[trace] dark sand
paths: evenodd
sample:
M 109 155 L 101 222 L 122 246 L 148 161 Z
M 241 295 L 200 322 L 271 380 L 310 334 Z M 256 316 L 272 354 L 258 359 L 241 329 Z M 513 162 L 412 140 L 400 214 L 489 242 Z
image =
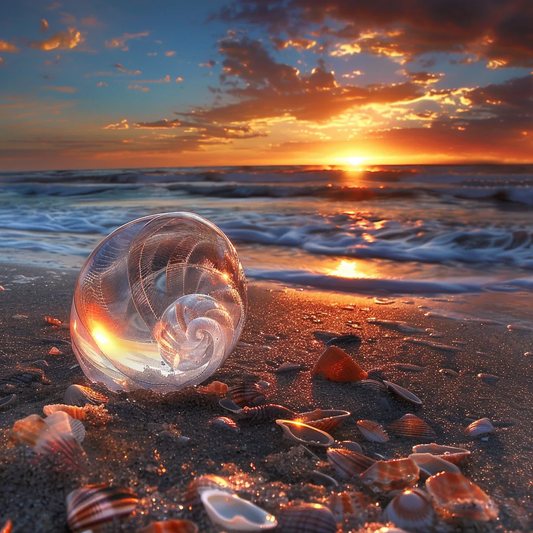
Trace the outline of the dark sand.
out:
M 365 441 L 355 425 L 358 419 L 372 419 L 385 425 L 408 412 L 415 412 L 435 429 L 440 444 L 461 445 L 472 451 L 472 458 L 462 472 L 493 497 L 500 509 L 499 521 L 477 528 L 482 531 L 532 531 L 533 525 L 532 481 L 533 419 L 533 356 L 525 357 L 524 352 L 533 351 L 533 333 L 508 332 L 506 325 L 518 321 L 530 306 L 531 296 L 515 296 L 511 307 L 499 303 L 498 295 L 485 295 L 470 302 L 398 298 L 389 305 L 377 304 L 372 298 L 294 290 L 252 283 L 249 288 L 249 317 L 240 340 L 254 346 L 237 348 L 213 378 L 232 385 L 244 380 L 269 381 L 268 400 L 301 412 L 320 407 L 350 410 L 354 414 L 334 435 L 337 440 L 357 440 L 368 456 L 392 458 L 408 455 L 416 440 L 393 438 L 383 445 Z M 362 489 L 358 479 L 344 481 L 324 462 L 317 463 L 310 454 L 285 440 L 274 423 L 239 422 L 239 432 L 210 426 L 210 419 L 226 415 L 216 401 L 189 389 L 161 396 L 145 391 L 111 394 L 107 407 L 114 420 L 103 426 L 88 425 L 84 446 L 92 473 L 86 476 L 36 454 L 24 446 L 9 444 L 9 432 L 16 420 L 35 413 L 42 415 L 42 406 L 60 402 L 69 383 L 88 384 L 68 344 L 56 343 L 63 355 L 48 355 L 51 345 L 41 338 L 69 339 L 69 328 L 55 329 L 43 320 L 46 314 L 67 322 L 77 272 L 4 265 L 0 267 L 0 283 L 6 290 L 0 293 L 0 378 L 16 372 L 17 364 L 30 367 L 35 360 L 46 360 L 45 373 L 51 384 L 17 388 L 18 404 L 0 411 L 0 524 L 11 517 L 16 532 L 66 532 L 65 496 L 72 490 L 89 483 L 104 482 L 133 489 L 141 499 L 135 515 L 107 527 L 103 531 L 133 531 L 151 521 L 175 518 L 194 518 L 203 533 L 219 532 L 202 512 L 196 516 L 183 507 L 185 488 L 194 477 L 207 473 L 251 482 L 244 495 L 275 515 L 282 503 L 297 500 L 319 502 L 331 492 L 327 488 L 309 483 L 309 471 L 315 469 L 336 477 L 343 488 Z M 425 401 L 420 410 L 387 396 L 388 409 L 380 397 L 352 384 L 341 384 L 310 378 L 310 368 L 325 347 L 312 336 L 316 329 L 361 335 L 363 344 L 352 355 L 365 369 L 380 368 L 386 378 L 410 389 Z M 457 354 L 403 342 L 404 333 L 366 322 L 369 317 L 405 321 L 445 333 L 434 342 L 450 345 L 459 340 Z M 503 325 L 484 325 L 479 322 L 425 317 L 418 305 L 488 318 L 502 318 L 495 315 L 514 313 Z M 488 416 L 497 430 L 485 440 L 467 438 L 463 430 L 472 420 Z M 344 525 L 343 531 L 358 531 L 365 521 L 379 519 L 379 508 Z M 302 364 L 307 370 L 284 375 L 273 374 L 274 368 L 286 362 Z M 476 530 L 472 524 L 438 523 L 438 531 Z M 401 362 L 426 366 L 424 373 L 398 371 L 392 364 Z M 482 371 L 502 377 L 495 385 L 483 383 L 476 375 Z M 460 377 L 450 377 L 438 372 L 444 367 L 460 372 Z M 368 493 L 375 502 L 385 505 L 389 498 Z M 314 448 L 312 452 L 325 461 L 325 450 Z M 176 437 L 181 434 L 191 439 L 185 444 Z M 275 341 L 265 335 L 279 336 Z

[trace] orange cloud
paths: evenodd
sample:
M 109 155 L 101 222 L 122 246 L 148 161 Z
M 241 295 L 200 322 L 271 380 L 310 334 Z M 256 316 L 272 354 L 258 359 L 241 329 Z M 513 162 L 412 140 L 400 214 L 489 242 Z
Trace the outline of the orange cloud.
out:
M 168 83 L 171 81 L 169 75 L 168 75 L 164 77 L 164 78 L 156 80 L 136 80 L 138 84 L 139 83 Z
M 20 49 L 16 46 L 12 44 L 5 41 L 0 40 L 0 51 L 6 52 L 10 52 L 15 53 L 20 51 Z
M 46 86 L 42 89 L 52 90 L 67 93 L 72 93 L 76 92 L 76 88 L 68 86 Z
M 57 53 L 56 58 L 54 61 L 49 60 L 45 60 L 45 65 L 49 65 L 56 64 L 60 62 L 60 55 L 58 54 Z
M 84 41 L 81 33 L 74 28 L 68 28 L 68 32 L 57 32 L 46 40 L 38 41 L 32 41 L 30 44 L 32 48 L 36 48 L 42 50 L 67 49 L 73 49 L 80 43 Z
M 102 128 L 105 129 L 129 129 L 129 125 L 126 118 L 123 120 L 115 124 L 110 124 Z
M 183 82 L 183 78 L 181 77 L 177 77 L 175 81 L 175 82 L 180 83 L 178 82 Z
M 176 51 L 166 51 L 165 54 L 165 56 L 170 57 L 175 55 L 176 53 Z
M 49 27 L 49 26 L 48 22 L 44 19 L 41 19 L 41 30 L 40 28 L 41 33 L 46 33 Z
M 149 35 L 148 31 L 138 33 L 134 34 L 126 33 L 121 36 L 105 41 L 105 46 L 108 48 L 122 48 L 123 51 L 127 51 L 129 48 L 125 45 L 126 41 L 134 39 L 138 39 L 142 37 L 145 37 Z
M 68 25 L 72 25 L 77 23 L 77 20 L 75 16 L 69 13 L 63 12 L 61 12 L 62 17 L 60 20 L 61 23 Z
M 97 86 L 98 87 L 108 86 L 109 85 L 105 82 L 102 82 L 102 81 L 98 83 Z
M 0 57 L 0 66 L 3 62 L 3 59 L 4 58 Z
M 143 87 L 137 84 L 133 85 L 131 85 L 126 88 L 129 89 L 139 90 L 143 92 L 148 92 L 149 90 L 149 88 L 147 87 Z
M 55 10 L 59 8 L 62 4 L 59 2 L 53 2 L 51 5 L 46 8 L 46 10 Z
M 445 75 L 444 73 L 440 73 L 418 72 L 414 72 L 404 69 L 399 72 L 407 77 L 414 83 L 425 85 L 432 84 L 437 82 L 441 80 Z
M 200 63 L 199 66 L 202 67 L 212 67 L 216 65 L 217 63 L 217 61 L 211 60 L 204 63 Z

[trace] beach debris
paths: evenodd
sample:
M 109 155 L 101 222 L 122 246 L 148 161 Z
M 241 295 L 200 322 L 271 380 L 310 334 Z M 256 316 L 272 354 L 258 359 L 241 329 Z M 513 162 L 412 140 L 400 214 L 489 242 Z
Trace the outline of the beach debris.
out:
M 339 444 L 343 447 L 351 451 L 357 452 L 359 453 L 363 453 L 361 446 L 356 442 L 350 441 L 341 441 Z
M 414 531 L 422 533 L 433 530 L 433 522 L 435 517 L 433 507 L 429 496 L 423 491 L 419 489 L 408 489 L 398 495 L 389 503 L 384 512 L 384 519 L 391 522 L 398 527 L 405 528 L 409 531 Z
M 45 316 L 44 319 L 47 323 L 54 325 L 61 325 L 62 323 L 62 321 L 56 318 L 54 318 L 50 316 Z
M 360 453 L 346 449 L 338 448 L 329 448 L 327 452 L 327 458 L 329 462 L 341 476 L 349 478 L 354 477 L 364 472 L 377 461 Z
M 439 457 L 439 456 L 428 453 L 414 453 L 408 456 L 415 461 L 419 468 L 421 473 L 426 477 L 432 476 L 440 472 L 444 472 L 461 473 L 460 469 L 454 464 Z
M 201 493 L 201 500 L 208 515 L 212 522 L 225 529 L 236 531 L 261 531 L 273 529 L 277 526 L 277 522 L 274 516 L 248 501 L 241 498 L 237 495 L 218 490 L 207 490 Z
M 500 377 L 492 374 L 484 373 L 479 373 L 477 376 L 480 380 L 488 384 L 496 384 L 500 379 Z
M 374 297 L 374 299 L 373 300 L 375 304 L 380 305 L 390 305 L 395 303 L 396 301 L 392 299 L 384 298 L 380 298 Z
M 337 529 L 337 525 L 335 517 L 330 509 L 324 505 L 313 503 L 305 503 L 301 504 L 295 504 L 289 505 L 278 512 L 279 527 L 279 531 L 285 533 L 336 533 Z
M 72 385 L 67 388 L 63 399 L 66 404 L 79 406 L 83 406 L 87 404 L 92 404 L 94 405 L 106 403 L 109 399 L 107 397 L 87 387 L 80 385 Z
M 421 444 L 413 446 L 412 451 L 416 454 L 424 454 L 429 453 L 456 465 L 459 464 L 465 460 L 471 455 L 470 451 L 460 447 L 456 447 L 436 444 L 435 442 L 430 444 Z
M 92 529 L 96 526 L 128 515 L 133 512 L 138 503 L 138 499 L 137 495 L 128 489 L 112 487 L 102 483 L 88 486 L 75 490 L 69 493 L 66 500 L 67 506 L 67 522 L 71 531 L 76 532 Z
M 312 376 L 320 375 L 329 380 L 339 382 L 355 382 L 367 378 L 367 373 L 345 352 L 341 349 L 335 346 L 329 346 L 323 353 L 315 364 L 311 372 Z
M 419 478 L 419 467 L 411 458 L 403 458 L 401 459 L 394 459 L 386 461 L 378 461 L 361 474 L 360 478 L 363 484 L 380 490 L 387 491 L 403 489 L 411 486 L 415 484 Z
M 409 372 L 421 372 L 425 371 L 426 368 L 418 365 L 406 363 L 397 363 L 393 365 L 393 366 L 399 370 Z
M 188 520 L 175 520 L 161 521 L 153 522 L 147 526 L 136 531 L 136 533 L 198 533 L 198 527 L 192 522 Z
M 235 421 L 227 417 L 216 417 L 210 421 L 210 426 L 215 427 L 236 431 L 240 431 Z
M 225 395 L 229 389 L 228 385 L 222 382 L 218 381 L 212 381 L 209 385 L 202 387 L 198 386 L 196 390 L 201 394 L 221 396 Z
M 424 421 L 415 415 L 408 413 L 387 426 L 387 431 L 397 436 L 414 438 L 418 438 L 424 440 L 431 440 L 436 438 L 436 435 L 432 428 Z
M 189 483 L 185 496 L 185 502 L 189 509 L 192 510 L 198 506 L 201 502 L 200 496 L 204 491 L 217 489 L 216 490 L 232 493 L 236 490 L 236 486 L 231 482 L 219 476 L 207 474 L 208 475 L 202 475 L 195 478 Z
M 529 333 L 533 333 L 533 327 L 523 325 L 515 324 L 509 324 L 508 326 L 507 324 L 507 329 L 511 332 Z
M 57 347 L 53 346 L 49 351 L 49 355 L 62 355 L 63 353 Z
M 12 406 L 17 402 L 17 398 L 18 398 L 16 394 L 11 394 L 0 399 L 0 410 L 7 408 L 9 406 L 13 407 Z
M 426 488 L 428 492 L 433 499 L 436 506 L 442 510 L 454 516 L 483 521 L 487 521 L 498 517 L 498 508 L 483 490 L 467 478 L 461 474 L 444 472 L 431 476 L 426 482 Z
M 416 395 L 405 388 L 398 385 L 394 383 L 387 381 L 382 382 L 387 386 L 389 390 L 393 392 L 402 399 L 408 402 L 419 406 L 423 405 L 422 400 L 416 396 Z
M 80 407 L 71 405 L 57 404 L 51 404 L 43 407 L 43 412 L 46 416 L 50 416 L 54 413 L 58 411 L 62 411 L 68 414 L 71 418 L 79 420 L 84 420 L 87 416 L 87 411 L 85 407 Z
M 43 370 L 38 368 L 20 368 L 18 371 L 0 379 L 0 385 L 7 385 L 15 387 L 22 386 L 30 386 L 34 383 L 50 384 L 50 380 L 46 378 Z
M 315 411 L 300 413 L 297 418 L 298 421 L 301 421 L 308 425 L 327 432 L 331 431 L 339 427 L 351 414 L 349 411 L 329 409 L 328 410 L 316 409 Z
M 324 431 L 301 422 L 286 420 L 276 420 L 276 424 L 281 428 L 285 437 L 291 441 L 300 444 L 324 447 L 328 447 L 334 444 L 334 440 L 333 437 Z
M 454 377 L 459 377 L 460 374 L 457 372 L 451 369 L 447 368 L 443 368 L 439 370 L 439 374 L 440 373 L 447 376 Z
M 255 407 L 247 407 L 241 408 L 235 404 L 232 400 L 224 399 L 218 403 L 224 408 L 232 412 L 237 419 L 252 420 L 256 421 L 265 420 L 273 421 L 277 419 L 285 419 L 292 420 L 298 418 L 300 415 L 283 406 L 274 404 L 268 404 Z
M 359 420 L 357 423 L 358 428 L 366 439 L 372 442 L 376 442 L 383 443 L 389 441 L 389 437 L 385 429 L 381 425 L 376 422 L 368 420 Z
M 378 319 L 374 317 L 367 318 L 367 323 L 381 326 L 398 331 L 403 333 L 410 334 L 427 334 L 426 330 L 412 325 L 404 321 L 396 321 L 392 320 Z
M 287 363 L 280 366 L 276 369 L 275 368 L 274 373 L 278 374 L 283 374 L 305 370 L 306 367 L 300 364 L 294 363 Z
M 313 471 L 309 473 L 309 477 L 313 484 L 320 485 L 326 487 L 330 487 L 339 488 L 339 483 L 333 478 L 323 473 L 317 471 Z
M 228 388 L 228 397 L 241 407 L 250 406 L 256 406 L 265 402 L 266 400 L 263 387 L 262 387 L 256 383 L 250 382 L 244 382 L 230 387 Z
M 465 430 L 466 434 L 472 437 L 476 437 L 492 433 L 496 430 L 489 418 L 483 418 L 478 420 L 471 423 Z

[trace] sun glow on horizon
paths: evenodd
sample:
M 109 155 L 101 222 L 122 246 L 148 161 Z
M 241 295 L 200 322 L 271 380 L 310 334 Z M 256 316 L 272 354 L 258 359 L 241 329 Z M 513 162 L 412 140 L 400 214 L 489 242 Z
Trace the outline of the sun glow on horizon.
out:
M 363 169 L 360 167 L 364 166 L 364 162 L 368 159 L 367 157 L 357 156 L 349 156 L 351 157 L 342 158 L 341 160 L 347 168 L 347 170 L 352 171 L 360 171 Z
M 346 278 L 357 278 L 362 276 L 358 273 L 356 269 L 356 261 L 350 261 L 342 260 L 335 270 L 332 270 L 330 273 L 331 276 Z

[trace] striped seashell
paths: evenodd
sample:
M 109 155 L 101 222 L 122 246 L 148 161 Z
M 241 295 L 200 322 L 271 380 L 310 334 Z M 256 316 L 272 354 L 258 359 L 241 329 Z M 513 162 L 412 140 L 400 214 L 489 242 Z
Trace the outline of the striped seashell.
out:
M 276 420 L 276 424 L 281 428 L 286 438 L 291 441 L 301 444 L 324 447 L 328 447 L 334 444 L 334 439 L 327 433 L 321 430 L 300 422 L 288 420 Z
M 439 445 L 435 443 L 425 444 L 415 445 L 412 449 L 413 453 L 429 453 L 454 464 L 459 464 L 470 456 L 471 452 L 468 450 L 458 447 Z
M 57 411 L 46 418 L 45 422 L 50 428 L 50 429 L 59 433 L 67 435 L 69 431 L 70 431 L 76 440 L 80 443 L 84 440 L 86 433 L 85 427 L 81 421 L 73 418 L 64 411 Z
M 357 423 L 358 428 L 366 439 L 372 442 L 378 442 L 382 443 L 387 442 L 389 438 L 386 432 L 382 426 L 376 422 L 368 420 L 359 420 Z
M 337 382 L 355 382 L 364 379 L 368 377 L 367 373 L 345 352 L 341 349 L 335 346 L 329 346 L 323 353 L 315 364 L 311 372 L 312 376 L 322 375 L 326 379 Z
M 164 521 L 153 522 L 144 528 L 137 530 L 137 533 L 198 533 L 198 527 L 192 522 L 188 520 L 170 520 Z
M 85 408 L 71 405 L 57 404 L 51 404 L 43 407 L 43 412 L 47 417 L 58 411 L 62 411 L 67 413 L 71 418 L 79 420 L 83 420 L 87 417 L 87 412 Z
M 105 403 L 109 400 L 107 397 L 87 387 L 79 385 L 70 385 L 67 389 L 64 395 L 64 400 L 65 404 L 80 406 L 83 406 L 87 404 L 91 404 L 96 405 Z
M 62 323 L 62 321 L 56 318 L 51 317 L 49 316 L 45 316 L 44 319 L 46 322 L 55 325 L 61 325 Z
M 11 533 L 12 529 L 12 522 L 9 518 L 2 528 L 1 530 L 0 528 L 0 533 Z
M 238 431 L 238 427 L 235 421 L 227 417 L 216 417 L 210 421 L 210 425 L 213 427 L 219 427 L 224 429 L 228 429 L 236 431 Z
M 422 400 L 408 390 L 398 385 L 388 381 L 382 382 L 393 392 L 398 396 L 404 400 L 415 405 L 422 406 L 423 404 Z
M 357 442 L 349 441 L 341 441 L 339 444 L 343 447 L 351 451 L 359 453 L 363 453 L 363 451 L 361 447 Z
M 279 419 L 293 420 L 299 418 L 300 415 L 283 406 L 274 404 L 268 404 L 255 407 L 245 407 L 239 411 L 234 411 L 236 418 L 255 421 L 266 420 L 273 421 Z
M 336 519 L 331 510 L 323 505 L 312 503 L 305 503 L 303 504 L 287 506 L 278 513 L 279 531 L 285 533 L 336 533 L 337 529 Z
M 385 491 L 404 489 L 415 484 L 419 477 L 419 468 L 415 462 L 411 459 L 395 459 L 387 461 L 379 461 L 375 463 L 367 470 L 360 475 L 361 481 L 366 485 Z
M 236 488 L 234 484 L 224 478 L 214 475 L 203 475 L 193 479 L 189 484 L 185 496 L 185 501 L 190 510 L 196 507 L 201 503 L 200 495 L 206 490 L 215 489 L 227 492 L 233 492 Z
M 222 382 L 218 381 L 214 381 L 207 386 L 201 387 L 197 387 L 197 392 L 208 395 L 213 395 L 222 396 L 227 393 L 229 389 L 228 385 Z
M 228 388 L 228 397 L 241 407 L 248 406 L 256 406 L 264 403 L 266 399 L 263 388 L 256 383 L 245 382 Z
M 375 394 L 382 395 L 386 394 L 387 388 L 382 382 L 375 379 L 367 379 L 356 382 L 355 385 L 356 387 L 360 387 L 364 388 L 364 390 Z
M 408 456 L 416 462 L 420 470 L 421 478 L 426 478 L 441 472 L 461 473 L 460 469 L 452 463 L 444 460 L 437 456 L 427 453 L 415 453 Z
M 127 489 L 111 487 L 105 484 L 99 484 L 95 485 L 90 485 L 73 491 L 68 495 L 66 500 L 67 506 L 67 520 L 69 528 L 74 532 L 91 529 L 98 525 L 106 522 L 113 521 L 118 518 L 123 517 L 133 512 L 138 502 L 138 498 L 136 494 Z
M 377 462 L 375 460 L 360 453 L 340 448 L 330 448 L 327 452 L 327 458 L 329 462 L 341 476 L 348 478 L 356 476 L 364 472 L 374 464 Z
M 389 521 L 398 527 L 405 528 L 411 531 L 424 533 L 433 530 L 433 524 L 435 516 L 430 498 L 426 493 L 418 489 L 406 490 L 398 495 L 389 503 L 384 512 L 384 521 Z
M 486 521 L 498 518 L 498 508 L 482 489 L 467 478 L 461 474 L 443 472 L 429 478 L 426 482 L 426 489 L 435 502 L 436 506 L 452 515 L 482 521 Z
M 466 434 L 472 437 L 476 437 L 492 433 L 496 430 L 495 429 L 491 422 L 489 418 L 482 418 L 470 424 L 465 430 Z
M 329 410 L 316 409 L 315 411 L 300 413 L 297 420 L 302 421 L 308 425 L 312 426 L 327 432 L 334 430 L 342 424 L 351 414 L 349 411 L 329 409 Z
M 5 397 L 1 398 L 0 399 L 0 410 L 9 407 L 7 406 L 12 406 L 16 403 L 17 399 L 18 398 L 16 394 L 11 394 Z
M 371 505 L 371 501 L 366 495 L 361 492 L 351 491 L 345 491 L 338 493 L 333 493 L 325 499 L 325 503 L 335 516 L 337 523 L 342 523 L 351 517 L 357 516 L 360 519 L 366 520 L 365 516 L 367 508 Z
M 387 426 L 387 430 L 391 433 L 397 436 L 416 438 L 424 440 L 431 440 L 436 438 L 436 435 L 432 428 L 424 421 L 415 415 L 409 413 L 398 419 Z
M 16 372 L 0 379 L 0 385 L 11 385 L 15 387 L 26 386 L 31 386 L 32 383 L 37 383 L 50 384 L 50 380 L 46 378 L 43 370 L 38 368 L 21 368 Z

